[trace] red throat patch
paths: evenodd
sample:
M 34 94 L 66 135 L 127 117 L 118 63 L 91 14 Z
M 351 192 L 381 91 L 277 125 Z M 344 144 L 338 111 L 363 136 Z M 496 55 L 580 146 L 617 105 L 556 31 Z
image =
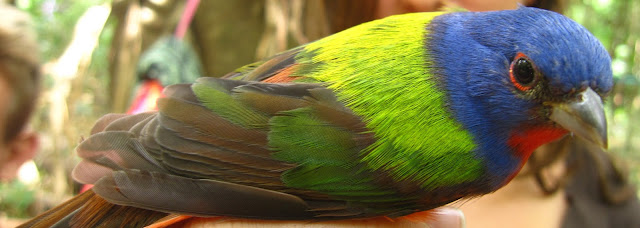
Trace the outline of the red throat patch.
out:
M 515 155 L 523 159 L 523 161 L 526 161 L 535 149 L 544 144 L 551 142 L 560 138 L 568 133 L 568 131 L 562 128 L 546 126 L 544 127 L 536 127 L 528 128 L 522 131 L 516 131 L 512 132 L 511 136 L 508 141 L 508 144 L 510 147 L 515 149 Z
M 507 143 L 510 147 L 515 149 L 513 154 L 521 158 L 520 168 L 519 166 L 518 171 L 522 168 L 534 150 L 540 146 L 558 139 L 568 133 L 568 131 L 562 128 L 546 126 L 547 127 L 537 127 L 527 128 L 527 130 L 519 131 L 513 131 Z M 505 184 L 511 181 L 519 172 L 515 172 L 510 176 L 508 177 L 504 183 Z

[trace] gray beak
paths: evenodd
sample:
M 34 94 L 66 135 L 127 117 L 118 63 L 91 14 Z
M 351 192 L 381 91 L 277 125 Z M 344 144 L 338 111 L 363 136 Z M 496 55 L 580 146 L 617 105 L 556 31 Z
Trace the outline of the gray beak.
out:
M 607 132 L 607 126 L 602 102 L 598 94 L 597 94 L 590 88 L 588 88 L 579 94 L 577 100 L 565 103 L 560 103 L 552 104 L 552 113 L 549 118 L 567 130 L 584 139 L 600 146 L 605 149 L 608 147 Z

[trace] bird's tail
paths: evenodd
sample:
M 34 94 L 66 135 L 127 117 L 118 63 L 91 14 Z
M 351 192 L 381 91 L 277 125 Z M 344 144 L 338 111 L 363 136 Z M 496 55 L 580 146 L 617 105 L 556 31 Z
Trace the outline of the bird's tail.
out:
M 20 228 L 73 227 L 141 227 L 151 224 L 168 214 L 165 213 L 112 204 L 96 195 L 93 191 L 89 190 L 34 218 L 17 227 Z

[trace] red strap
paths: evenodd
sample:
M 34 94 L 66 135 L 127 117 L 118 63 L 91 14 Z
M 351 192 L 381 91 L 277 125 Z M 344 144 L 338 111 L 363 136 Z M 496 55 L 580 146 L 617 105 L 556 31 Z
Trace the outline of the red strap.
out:
M 200 0 L 188 0 L 185 6 L 185 8 L 179 23 L 176 29 L 175 33 L 175 37 L 180 40 L 182 40 L 191 21 L 200 2 Z

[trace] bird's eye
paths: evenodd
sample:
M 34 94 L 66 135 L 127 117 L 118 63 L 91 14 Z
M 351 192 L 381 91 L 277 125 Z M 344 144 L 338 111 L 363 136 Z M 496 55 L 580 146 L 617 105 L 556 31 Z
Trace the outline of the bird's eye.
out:
M 511 64 L 510 69 L 510 78 L 515 87 L 522 91 L 526 91 L 534 87 L 537 81 L 538 75 L 534 66 L 531 60 L 527 56 L 522 53 L 518 53 Z

